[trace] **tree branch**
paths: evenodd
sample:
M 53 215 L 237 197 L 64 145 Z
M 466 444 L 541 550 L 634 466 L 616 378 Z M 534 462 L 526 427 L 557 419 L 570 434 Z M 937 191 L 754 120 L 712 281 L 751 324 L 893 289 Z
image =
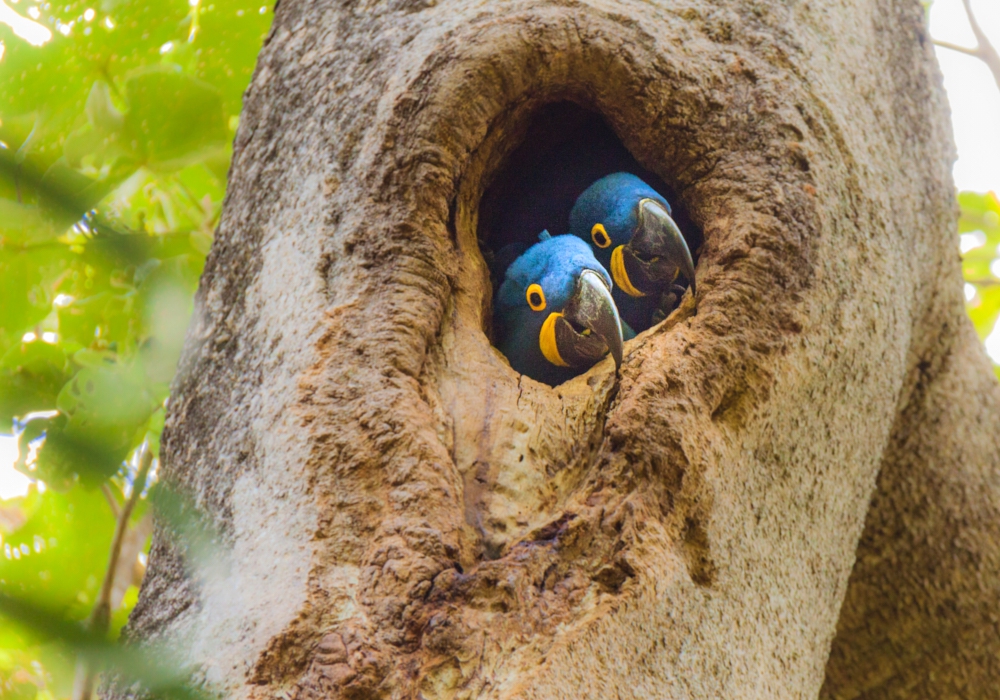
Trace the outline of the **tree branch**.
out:
M 962 0 L 964 8 L 972 30 L 976 38 L 978 46 L 982 49 L 988 50 L 992 49 L 991 43 L 981 28 L 973 11 L 971 5 L 971 0 Z M 993 51 L 994 55 L 997 52 Z
M 117 514 L 117 522 L 111 546 L 109 561 L 96 602 L 88 622 L 89 632 L 103 636 L 106 632 L 110 623 L 111 609 L 111 597 L 119 558 L 131 515 L 145 487 L 152 461 L 152 454 L 147 444 L 143 446 L 139 469 L 135 478 L 131 495 Z M 85 661 L 79 661 L 77 665 L 72 700 L 91 700 L 96 673 Z
M 934 39 L 933 42 L 934 45 L 971 56 L 977 58 L 981 58 L 981 54 L 978 48 L 972 48 L 959 45 L 948 42 Z
M 990 70 L 999 90 L 1000 88 L 1000 55 L 980 26 L 971 7 L 971 0 L 962 0 L 963 4 L 970 26 L 977 41 L 976 47 L 972 48 L 961 46 L 948 42 L 933 40 L 935 45 L 978 58 L 984 62 Z

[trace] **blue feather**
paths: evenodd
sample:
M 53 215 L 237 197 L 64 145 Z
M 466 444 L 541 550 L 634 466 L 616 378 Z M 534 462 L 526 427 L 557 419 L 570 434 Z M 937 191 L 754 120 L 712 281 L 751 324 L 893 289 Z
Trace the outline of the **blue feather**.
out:
M 630 173 L 618 172 L 601 178 L 590 185 L 577 199 L 570 213 L 570 233 L 588 243 L 592 242 L 592 228 L 595 223 L 602 223 L 612 243 L 604 248 L 593 247 L 593 252 L 600 263 L 610 270 L 612 252 L 617 246 L 628 244 L 637 225 L 636 214 L 636 205 L 641 199 L 648 198 L 660 202 L 670 214 L 672 209 L 666 199 L 640 178 Z M 632 326 L 641 332 L 651 326 L 651 319 L 659 304 L 659 298 L 655 296 L 632 297 L 617 287 L 613 289 L 613 296 L 620 313 L 626 339 L 633 333 Z
M 610 264 L 610 256 L 614 246 L 627 244 L 637 223 L 635 217 L 635 203 L 644 198 L 651 198 L 664 205 L 671 214 L 670 204 L 660 194 L 638 177 L 629 173 L 620 172 L 606 176 L 596 181 L 583 192 L 574 204 L 570 214 L 570 233 L 589 243 L 591 239 L 591 226 L 599 221 L 603 224 L 613 243 L 606 249 L 598 249 L 594 252 L 604 265 Z
M 597 271 L 612 286 L 611 276 L 595 257 L 589 245 L 574 236 L 563 235 L 545 238 L 528 249 L 508 266 L 494 302 L 495 328 L 497 335 L 497 347 L 507 357 L 514 370 L 552 386 L 579 374 L 581 370 L 552 365 L 544 358 L 539 347 L 539 334 L 544 321 L 550 313 L 562 311 L 574 292 L 577 278 L 586 269 Z M 544 292 L 546 304 L 543 311 L 531 310 L 526 297 L 527 288 L 533 284 L 539 284 Z

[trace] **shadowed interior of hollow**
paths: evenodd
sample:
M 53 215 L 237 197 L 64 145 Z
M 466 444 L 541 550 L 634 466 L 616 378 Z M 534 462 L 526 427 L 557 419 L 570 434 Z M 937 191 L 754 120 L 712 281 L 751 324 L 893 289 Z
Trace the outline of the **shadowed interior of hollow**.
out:
M 539 233 L 544 230 L 555 236 L 568 232 L 570 211 L 577 197 L 595 180 L 610 173 L 624 171 L 636 174 L 670 201 L 674 218 L 686 239 L 696 263 L 703 233 L 692 222 L 684 205 L 662 178 L 640 165 L 601 116 L 572 102 L 557 102 L 541 106 L 533 116 L 522 143 L 513 151 L 484 194 L 480 206 L 478 238 L 483 255 L 494 274 L 494 290 L 501 280 L 495 278 L 503 272 L 494 269 L 495 253 L 510 243 L 521 242 L 530 244 L 537 241 Z

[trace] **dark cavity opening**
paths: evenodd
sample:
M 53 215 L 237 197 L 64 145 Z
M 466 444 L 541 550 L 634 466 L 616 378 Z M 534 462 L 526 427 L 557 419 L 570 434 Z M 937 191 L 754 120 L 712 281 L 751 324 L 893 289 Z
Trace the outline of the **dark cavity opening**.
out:
M 703 240 L 702 233 L 692 221 L 686 208 L 673 189 L 657 175 L 640 165 L 599 115 L 569 101 L 545 105 L 535 113 L 522 143 L 511 154 L 484 194 L 480 206 L 478 237 L 480 248 L 492 272 L 494 289 L 502 282 L 503 270 L 497 270 L 495 253 L 510 243 L 535 244 L 541 231 L 548 230 L 553 236 L 567 233 L 569 229 L 569 214 L 576 199 L 593 181 L 613 172 L 628 172 L 638 176 L 663 195 L 671 205 L 674 219 L 684 235 L 696 264 Z

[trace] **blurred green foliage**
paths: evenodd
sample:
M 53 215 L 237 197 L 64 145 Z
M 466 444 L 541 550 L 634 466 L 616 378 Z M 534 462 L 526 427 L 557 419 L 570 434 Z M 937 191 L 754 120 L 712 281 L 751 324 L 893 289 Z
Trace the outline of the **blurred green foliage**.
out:
M 958 198 L 960 207 L 959 232 L 961 237 L 963 273 L 966 281 L 967 310 L 981 339 L 987 342 L 987 348 L 995 357 L 1000 349 L 1000 332 L 997 337 L 996 348 L 990 336 L 1000 315 L 1000 202 L 994 192 L 982 194 L 970 192 L 961 192 Z M 1000 378 L 1000 368 L 994 363 L 994 369 Z
M 0 23 L 0 433 L 19 435 L 20 469 L 38 481 L 26 497 L 0 502 L 0 612 L 18 624 L 0 622 L 0 699 L 69 698 L 78 656 L 105 638 L 87 637 L 87 624 L 107 570 L 116 519 L 135 478 L 138 448 L 145 443 L 157 451 L 166 400 L 192 309 L 192 298 L 218 219 L 243 94 L 272 15 L 264 0 L 6 0 L 8 6 L 50 39 L 36 47 Z M 135 602 L 143 565 L 135 555 L 148 547 L 149 519 L 144 496 L 131 516 L 121 553 L 132 558 L 115 575 L 114 609 L 108 641 L 115 639 Z M 85 636 L 75 640 L 66 637 L 67 628 Z

